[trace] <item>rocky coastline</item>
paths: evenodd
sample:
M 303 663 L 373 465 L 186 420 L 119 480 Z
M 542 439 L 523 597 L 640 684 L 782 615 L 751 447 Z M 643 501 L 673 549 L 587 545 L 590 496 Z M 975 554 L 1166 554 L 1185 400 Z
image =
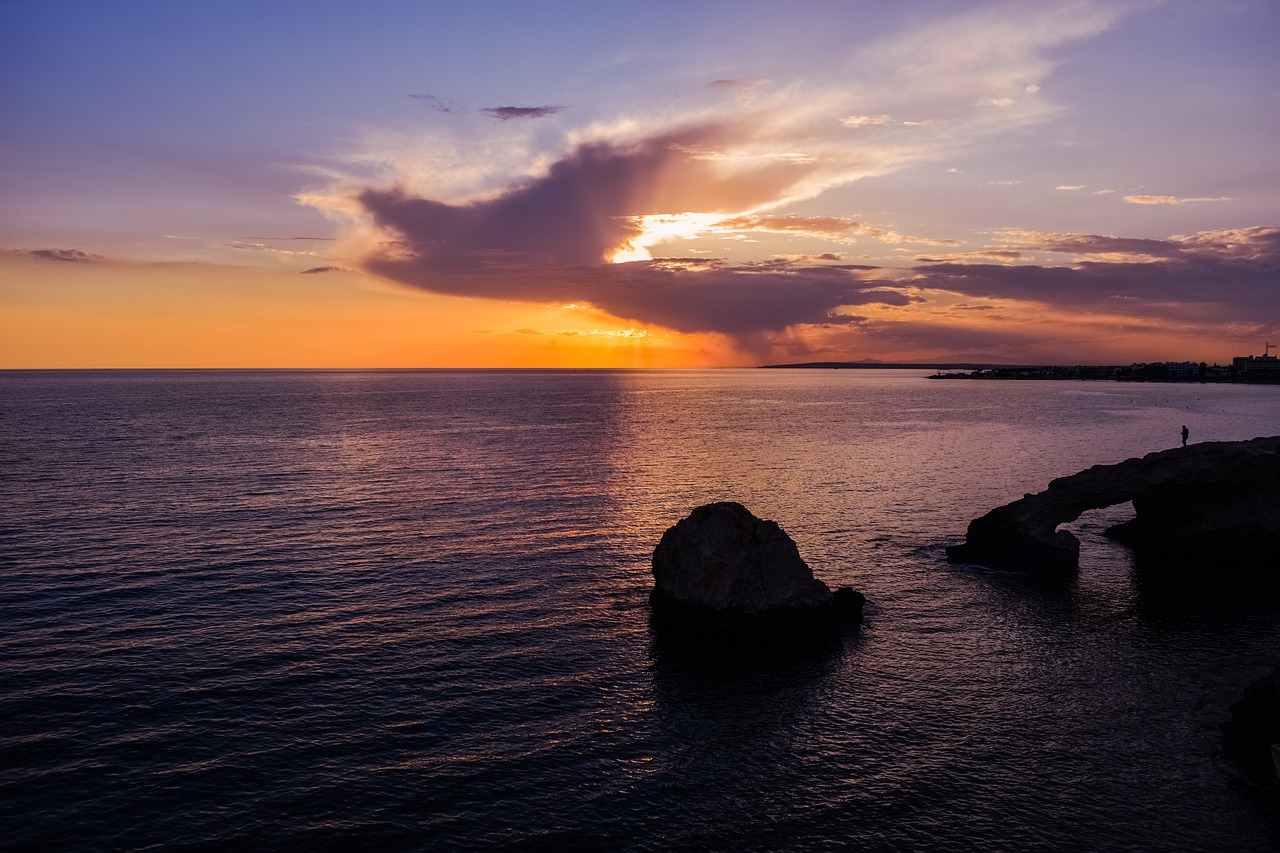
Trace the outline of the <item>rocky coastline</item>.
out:
M 1048 488 L 992 510 L 969 524 L 964 542 L 946 548 L 950 562 L 977 564 L 994 569 L 1049 574 L 1070 573 L 1078 568 L 1079 542 L 1072 533 L 1057 528 L 1088 510 L 1133 501 L 1135 519 L 1107 530 L 1108 535 L 1148 555 L 1155 554 L 1178 568 L 1204 566 L 1231 572 L 1280 574 L 1280 435 L 1244 441 L 1204 443 L 1157 452 L 1111 465 L 1097 465 L 1079 473 L 1053 480 Z

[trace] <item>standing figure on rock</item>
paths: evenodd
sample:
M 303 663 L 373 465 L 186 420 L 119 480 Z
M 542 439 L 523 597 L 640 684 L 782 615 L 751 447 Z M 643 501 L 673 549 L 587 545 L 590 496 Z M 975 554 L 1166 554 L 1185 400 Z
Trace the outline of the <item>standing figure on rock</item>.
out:
M 1182 425 L 1181 432 L 1182 446 L 1186 447 L 1189 435 L 1189 431 L 1186 425 Z

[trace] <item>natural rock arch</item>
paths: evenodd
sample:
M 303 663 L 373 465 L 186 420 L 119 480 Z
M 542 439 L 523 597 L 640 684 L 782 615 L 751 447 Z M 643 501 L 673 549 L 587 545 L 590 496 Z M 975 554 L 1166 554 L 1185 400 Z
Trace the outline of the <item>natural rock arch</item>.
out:
M 1108 531 L 1112 536 L 1136 547 L 1161 551 L 1185 561 L 1225 558 L 1240 564 L 1280 568 L 1280 435 L 1239 442 L 1205 443 L 1158 452 L 1112 465 L 1098 465 L 1073 475 L 1053 480 L 1046 490 L 1002 506 L 971 522 L 964 543 L 946 548 L 951 562 L 980 564 L 996 569 L 1053 573 L 1077 570 L 1080 543 L 1072 533 L 1056 529 L 1088 510 L 1133 501 L 1135 518 Z

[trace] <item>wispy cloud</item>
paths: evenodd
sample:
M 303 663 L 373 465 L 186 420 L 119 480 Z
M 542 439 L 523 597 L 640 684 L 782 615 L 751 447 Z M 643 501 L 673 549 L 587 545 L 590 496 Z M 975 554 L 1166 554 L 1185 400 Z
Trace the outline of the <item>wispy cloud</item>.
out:
M 1170 195 L 1125 195 L 1122 200 L 1131 204 L 1148 205 L 1175 205 L 1192 203 L 1228 201 L 1232 199 L 1222 197 L 1204 197 L 1182 198 Z
M 320 274 L 324 273 L 344 271 L 342 267 L 336 266 L 320 266 L 304 270 L 299 274 Z
M 854 128 L 859 127 L 864 127 L 881 126 L 890 124 L 893 120 L 890 115 L 883 114 L 879 115 L 851 115 L 840 119 L 840 123 L 846 127 Z
M 312 236 L 293 236 L 291 237 L 256 237 L 246 238 L 246 241 L 271 242 L 310 241 L 314 241 L 333 242 L 335 238 L 330 237 Z
M 957 245 L 958 241 L 950 239 L 936 239 L 904 235 L 886 227 L 845 218 L 837 217 L 749 215 L 729 218 L 717 222 L 711 227 L 716 231 L 754 231 L 802 235 L 843 242 L 850 242 L 859 237 L 871 238 L 888 243 L 917 243 L 929 245 Z
M 733 79 L 718 79 L 708 84 L 708 88 L 715 90 L 746 91 L 754 91 L 768 84 L 770 80 L 762 78 L 737 78 Z
M 1024 257 L 1024 252 L 1017 250 L 986 249 L 967 252 L 949 254 L 944 256 L 936 257 L 922 257 L 916 258 L 916 263 L 927 264 L 956 263 L 970 263 L 984 261 L 992 261 L 1006 263 L 1011 263 L 1019 261 Z
M 241 250 L 262 252 L 287 256 L 295 255 L 304 256 L 312 256 L 318 254 L 313 251 L 307 251 L 284 249 L 259 241 L 235 241 L 225 244 L 230 248 Z
M 88 254 L 82 251 L 73 249 L 38 249 L 24 252 L 29 256 L 41 260 L 76 263 L 90 263 L 102 260 L 100 256 Z
M 429 94 L 409 94 L 407 97 L 423 102 L 428 108 L 434 111 L 444 113 L 456 113 L 463 112 L 464 108 L 451 101 Z
M 558 114 L 569 108 L 562 105 L 544 105 L 531 107 L 511 106 L 504 106 L 480 109 L 482 113 L 503 122 L 515 119 L 536 119 Z

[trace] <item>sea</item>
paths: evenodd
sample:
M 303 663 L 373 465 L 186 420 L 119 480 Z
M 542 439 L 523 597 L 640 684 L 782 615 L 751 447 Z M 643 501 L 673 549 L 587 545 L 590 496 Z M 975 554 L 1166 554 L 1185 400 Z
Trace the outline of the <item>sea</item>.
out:
M 1068 526 L 1083 540 L 1079 574 L 1050 581 L 946 562 L 943 547 L 961 541 L 969 520 L 1075 471 L 1177 446 L 1185 424 L 1193 443 L 1280 434 L 1280 387 L 1069 381 L 931 381 L 924 370 L 758 370 L 10 371 L 0 373 L 0 847 L 13 850 L 1258 851 L 1280 848 L 1280 816 L 1222 750 L 1220 727 L 1246 686 L 1280 666 L 1280 599 L 1219 589 L 1213 565 L 1195 590 L 1170 589 L 1101 531 L 1132 514 L 1126 505 L 1089 512 Z M 733 499 L 782 526 L 819 579 L 866 594 L 866 625 L 813 654 L 665 637 L 650 624 L 651 554 L 664 531 L 701 503 Z

